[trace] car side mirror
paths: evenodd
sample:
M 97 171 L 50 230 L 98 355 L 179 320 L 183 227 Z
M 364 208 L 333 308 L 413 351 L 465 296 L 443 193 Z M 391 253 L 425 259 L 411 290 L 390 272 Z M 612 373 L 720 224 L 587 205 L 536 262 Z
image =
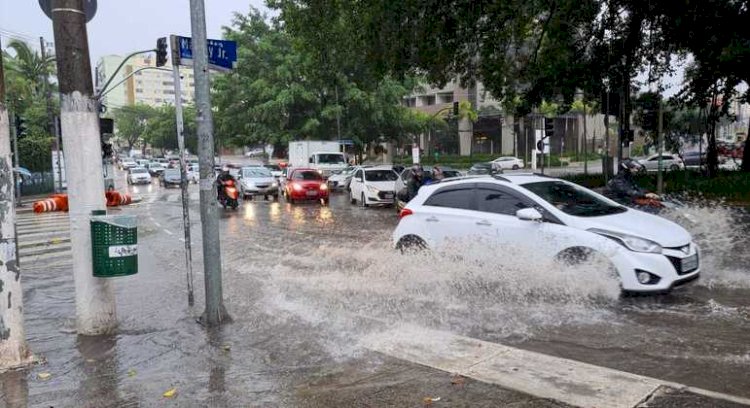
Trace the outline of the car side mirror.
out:
M 313 159 L 311 156 L 308 160 L 309 163 L 313 163 Z
M 543 217 L 541 213 L 537 210 L 533 208 L 524 208 L 526 209 L 521 209 L 516 212 L 516 217 L 521 220 L 528 221 L 541 221 Z

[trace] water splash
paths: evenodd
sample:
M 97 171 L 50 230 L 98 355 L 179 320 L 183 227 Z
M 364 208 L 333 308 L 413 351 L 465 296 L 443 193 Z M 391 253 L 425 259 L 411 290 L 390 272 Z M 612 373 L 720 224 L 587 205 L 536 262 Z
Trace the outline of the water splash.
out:
M 602 264 L 595 263 L 586 267 L 565 267 L 550 260 L 539 259 L 532 249 L 502 248 L 475 241 L 452 245 L 443 251 L 426 251 L 414 254 L 400 254 L 385 243 L 333 247 L 321 245 L 304 254 L 279 264 L 268 274 L 272 278 L 266 287 L 266 301 L 271 307 L 285 311 L 313 325 L 322 324 L 351 333 L 359 331 L 361 335 L 371 328 L 373 321 L 378 327 L 405 323 L 469 334 L 491 332 L 494 337 L 526 338 L 545 327 L 606 321 L 610 316 L 608 305 L 616 302 L 620 292 L 618 279 Z M 371 322 L 354 328 L 354 319 Z M 388 242 L 385 236 L 380 242 Z

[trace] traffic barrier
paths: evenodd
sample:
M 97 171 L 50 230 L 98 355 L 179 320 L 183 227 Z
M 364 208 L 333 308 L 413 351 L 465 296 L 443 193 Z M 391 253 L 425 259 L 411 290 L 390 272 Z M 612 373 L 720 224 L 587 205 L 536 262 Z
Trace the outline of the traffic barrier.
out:
M 66 194 L 57 194 L 53 195 L 46 199 L 34 202 L 32 206 L 34 212 L 37 213 L 57 211 L 68 211 L 68 199 Z
M 114 190 L 110 190 L 105 193 L 106 198 L 107 202 L 106 204 L 108 207 L 112 207 L 131 204 L 133 200 L 130 194 L 124 193 L 120 193 Z

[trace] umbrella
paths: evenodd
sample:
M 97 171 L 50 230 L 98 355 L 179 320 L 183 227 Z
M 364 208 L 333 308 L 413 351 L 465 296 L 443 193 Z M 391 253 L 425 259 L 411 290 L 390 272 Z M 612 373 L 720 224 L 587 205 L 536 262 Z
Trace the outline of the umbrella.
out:
M 32 177 L 32 173 L 27 169 L 22 167 L 16 167 L 15 169 L 14 167 L 14 172 L 16 172 L 16 173 L 26 177 Z

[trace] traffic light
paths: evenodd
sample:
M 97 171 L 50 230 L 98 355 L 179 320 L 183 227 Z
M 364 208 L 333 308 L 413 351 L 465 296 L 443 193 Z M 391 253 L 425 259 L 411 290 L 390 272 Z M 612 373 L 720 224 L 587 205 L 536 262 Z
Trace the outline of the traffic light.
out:
M 545 118 L 544 123 L 544 128 L 545 126 L 544 133 L 544 138 L 548 138 L 554 135 L 554 118 Z
M 109 118 L 99 118 L 100 130 L 100 139 L 102 154 L 103 159 L 109 158 L 113 156 L 113 147 L 111 143 L 109 143 L 110 138 L 114 132 L 114 123 L 113 119 Z
M 28 131 L 28 127 L 24 119 L 16 114 L 15 119 L 16 138 L 21 138 L 27 136 Z
M 157 39 L 156 54 L 156 66 L 159 67 L 166 65 L 167 59 L 167 37 L 162 37 Z
M 454 101 L 453 104 L 453 114 L 454 116 L 458 116 L 459 114 L 459 103 L 458 101 Z

